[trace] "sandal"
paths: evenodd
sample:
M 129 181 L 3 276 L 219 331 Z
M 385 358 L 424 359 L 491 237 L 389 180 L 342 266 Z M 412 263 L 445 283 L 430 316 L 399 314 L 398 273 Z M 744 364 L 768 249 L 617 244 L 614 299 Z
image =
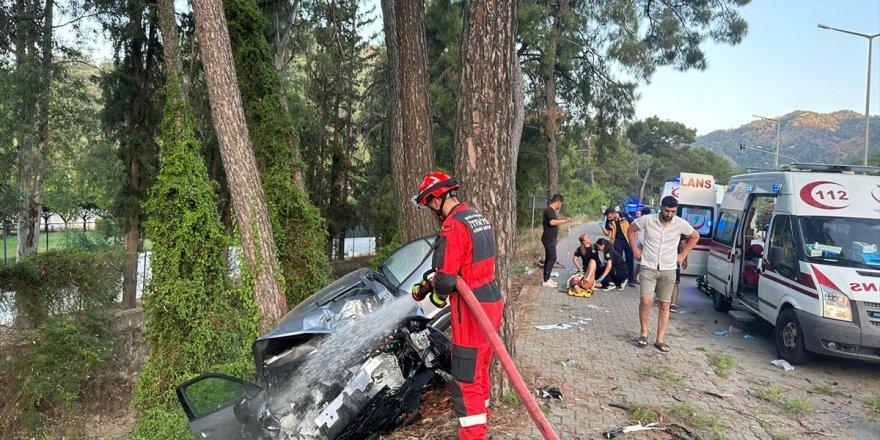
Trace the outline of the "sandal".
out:
M 647 346 L 647 336 L 639 336 L 637 340 L 637 345 L 642 348 Z
M 670 351 L 670 346 L 664 342 L 655 342 L 654 345 L 658 350 L 665 353 Z

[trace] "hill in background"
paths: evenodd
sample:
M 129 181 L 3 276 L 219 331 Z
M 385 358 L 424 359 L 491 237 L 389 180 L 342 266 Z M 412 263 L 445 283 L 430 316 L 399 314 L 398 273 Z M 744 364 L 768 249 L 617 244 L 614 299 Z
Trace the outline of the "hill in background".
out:
M 854 163 L 861 164 L 864 150 L 864 114 L 847 110 L 826 114 L 797 110 L 775 119 L 781 120 L 779 164 L 787 164 L 792 162 L 811 163 Z M 740 144 L 774 152 L 776 143 L 776 122 L 762 119 L 758 119 L 735 129 L 717 130 L 699 137 L 693 145 L 709 149 L 734 161 L 739 168 L 761 168 L 772 167 L 775 155 L 749 149 L 739 149 Z M 871 116 L 870 155 L 877 156 L 880 142 L 880 116 Z

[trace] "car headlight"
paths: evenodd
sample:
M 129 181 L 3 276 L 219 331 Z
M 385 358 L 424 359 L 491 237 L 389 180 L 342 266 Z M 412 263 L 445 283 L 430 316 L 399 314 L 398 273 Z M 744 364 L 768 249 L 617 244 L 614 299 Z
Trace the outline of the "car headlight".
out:
M 833 319 L 847 321 L 852 321 L 852 311 L 850 306 L 848 297 L 840 291 L 823 285 L 821 288 L 823 295 L 823 317 Z

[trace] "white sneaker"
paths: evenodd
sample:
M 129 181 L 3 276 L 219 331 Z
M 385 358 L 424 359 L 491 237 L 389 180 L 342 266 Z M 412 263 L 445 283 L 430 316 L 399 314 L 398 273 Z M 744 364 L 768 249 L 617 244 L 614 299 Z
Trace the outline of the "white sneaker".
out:
M 549 287 L 554 288 L 558 287 L 558 283 L 557 283 L 551 279 L 550 280 L 544 281 L 542 284 L 543 287 Z
M 616 288 L 614 283 L 609 283 L 606 287 L 601 290 L 606 291 L 610 291 L 615 289 Z

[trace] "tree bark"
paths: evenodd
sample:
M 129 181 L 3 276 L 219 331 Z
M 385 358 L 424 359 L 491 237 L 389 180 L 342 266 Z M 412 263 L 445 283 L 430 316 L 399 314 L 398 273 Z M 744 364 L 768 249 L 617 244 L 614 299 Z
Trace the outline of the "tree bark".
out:
M 417 211 L 410 201 L 411 197 L 416 194 L 422 178 L 434 169 L 434 157 L 431 128 L 431 114 L 428 90 L 427 60 L 424 21 L 424 2 L 407 0 L 382 0 L 383 20 L 386 43 L 390 95 L 389 120 L 391 131 L 392 174 L 398 207 L 398 223 L 401 228 L 401 240 L 405 243 L 420 237 L 437 233 L 437 224 L 428 213 Z
M 514 339 L 512 334 L 513 312 L 510 302 L 511 266 L 515 252 L 516 220 L 516 198 L 515 191 L 516 159 L 515 142 L 512 133 L 516 126 L 516 110 L 514 85 L 517 77 L 514 63 L 518 62 L 514 52 L 515 37 L 517 32 L 517 2 L 509 0 L 486 0 L 466 3 L 461 48 L 462 71 L 460 79 L 455 144 L 456 171 L 462 182 L 461 196 L 490 221 L 495 231 L 496 251 L 496 276 L 505 301 L 505 322 L 501 331 L 507 350 L 514 354 Z M 497 369 L 493 377 L 493 389 L 499 395 L 504 393 L 504 376 Z
M 232 199 L 244 256 L 249 268 L 255 276 L 254 293 L 262 331 L 269 331 L 287 311 L 287 304 L 280 288 L 273 233 L 245 118 L 232 57 L 229 34 L 221 0 L 193 0 L 197 36 L 200 42 L 212 115 Z
M 553 26 L 547 51 L 544 55 L 543 66 L 543 75 L 545 102 L 543 111 L 544 115 L 544 134 L 547 140 L 547 149 L 546 154 L 548 165 L 548 198 L 559 192 L 558 185 L 558 170 L 557 135 L 561 118 L 561 110 L 556 101 L 555 67 L 557 59 L 557 49 L 562 27 L 562 19 L 567 10 L 567 0 L 560 0 L 559 5 L 552 11 Z
M 655 163 L 655 159 L 654 156 L 651 156 L 646 172 L 642 181 L 638 202 L 641 205 L 644 195 L 646 184 L 650 176 L 653 167 Z

